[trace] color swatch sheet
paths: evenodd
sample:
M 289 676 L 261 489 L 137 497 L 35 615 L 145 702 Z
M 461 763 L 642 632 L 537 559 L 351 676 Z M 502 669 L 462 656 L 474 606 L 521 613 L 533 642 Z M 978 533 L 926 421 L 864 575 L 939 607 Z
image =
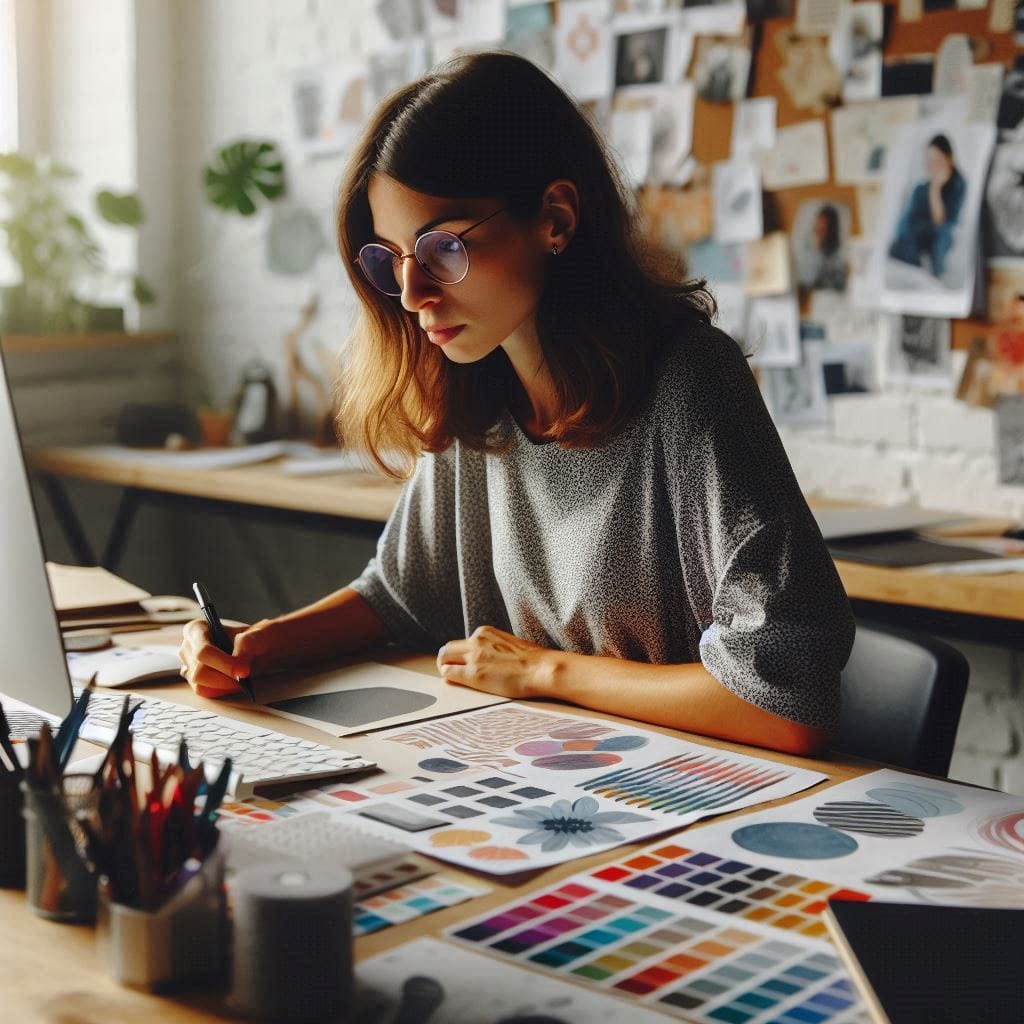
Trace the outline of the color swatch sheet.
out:
M 358 901 L 355 906 L 354 923 L 354 932 L 357 936 L 374 932 L 466 901 L 488 893 L 491 889 L 479 884 L 468 884 L 455 879 L 442 876 L 432 876 L 391 889 Z
M 815 877 L 890 901 L 1000 907 L 1024 906 L 1024 798 L 884 769 L 779 807 L 750 814 L 740 819 L 703 826 L 686 837 L 694 846 L 726 858 L 749 859 L 769 869 L 787 873 L 813 873 Z
M 446 934 L 455 939 L 608 991 L 630 996 L 641 1005 L 707 1024 L 866 1024 L 868 1017 L 837 955 L 827 942 L 741 919 L 651 892 L 636 890 L 582 873 L 559 884 L 534 891 L 505 906 L 449 928 Z
M 821 773 L 686 742 L 649 731 L 590 718 L 539 711 L 510 704 L 379 734 L 380 741 L 416 748 L 419 778 L 435 777 L 434 783 L 409 782 L 409 790 L 370 797 L 350 788 L 352 812 L 401 833 L 416 850 L 468 867 L 501 875 L 546 866 L 685 826 L 699 819 L 797 793 L 827 778 Z
M 361 1024 L 560 1024 L 621 1024 L 627 1012 L 630 1024 L 665 1024 L 666 1018 L 660 1014 L 634 1006 L 625 1006 L 616 998 L 531 971 L 435 939 L 421 938 L 359 963 L 356 968 L 357 986 L 353 1020 Z

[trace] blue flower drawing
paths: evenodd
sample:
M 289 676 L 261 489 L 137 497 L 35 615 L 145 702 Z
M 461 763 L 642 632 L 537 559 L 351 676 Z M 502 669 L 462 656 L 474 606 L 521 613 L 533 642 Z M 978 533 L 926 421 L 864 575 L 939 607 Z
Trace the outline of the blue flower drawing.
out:
M 571 844 L 580 848 L 624 841 L 627 837 L 609 825 L 653 820 L 646 816 L 627 812 L 611 811 L 600 812 L 597 800 L 586 795 L 571 803 L 564 799 L 555 801 L 550 807 L 537 805 L 514 808 L 513 816 L 490 819 L 492 824 L 527 830 L 527 834 L 516 840 L 519 845 L 540 845 L 541 852 L 555 852 Z

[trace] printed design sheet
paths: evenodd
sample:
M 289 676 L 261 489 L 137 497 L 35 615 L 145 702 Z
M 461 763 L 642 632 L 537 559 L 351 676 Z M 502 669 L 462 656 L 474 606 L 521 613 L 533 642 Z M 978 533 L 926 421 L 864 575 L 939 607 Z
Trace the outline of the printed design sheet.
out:
M 827 789 L 785 806 L 706 826 L 689 834 L 686 839 L 700 850 L 739 860 L 748 860 L 776 871 L 804 873 L 890 901 L 980 906 L 1024 906 L 1024 798 L 885 769 Z
M 421 938 L 359 963 L 356 969 L 357 986 L 354 1019 L 361 1024 L 392 1024 L 415 1021 L 435 1021 L 450 1024 L 512 1024 L 516 1022 L 550 1022 L 556 1024 L 620 1024 L 626 1011 L 634 1024 L 658 1024 L 666 1019 L 660 1014 L 623 1003 L 621 999 L 574 985 L 430 938 Z
M 825 941 L 775 929 L 665 897 L 654 892 L 632 889 L 583 874 L 525 895 L 515 901 L 447 929 L 446 934 L 453 939 L 608 991 L 630 995 L 641 1005 L 709 1024 L 806 1024 L 810 1021 L 844 1024 L 869 1020 L 837 955 Z
M 501 874 L 547 866 L 684 826 L 701 818 L 796 793 L 826 778 L 820 773 L 674 739 L 653 732 L 593 719 L 504 705 L 421 725 L 380 733 L 381 740 L 415 748 L 422 777 L 395 785 L 390 793 L 365 793 L 352 786 L 334 790 L 360 818 L 400 835 L 414 849 L 466 867 Z M 437 780 L 427 785 L 418 780 L 432 776 Z

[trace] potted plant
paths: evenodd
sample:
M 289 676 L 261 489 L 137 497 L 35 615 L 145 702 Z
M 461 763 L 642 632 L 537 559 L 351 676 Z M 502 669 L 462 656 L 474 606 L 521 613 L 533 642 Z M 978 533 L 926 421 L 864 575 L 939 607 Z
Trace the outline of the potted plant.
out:
M 102 251 L 81 217 L 67 207 L 61 191 L 68 180 L 78 176 L 74 170 L 45 156 L 30 157 L 15 153 L 0 154 L 0 228 L 5 236 L 10 254 L 20 273 L 19 283 L 3 288 L 0 309 L 0 328 L 11 333 L 39 333 L 92 329 L 123 330 L 123 310 L 93 305 L 85 296 L 85 289 L 115 277 L 106 270 Z M 100 191 L 95 196 L 96 213 L 109 224 L 137 227 L 145 217 L 138 196 Z M 133 297 L 140 305 L 155 302 L 155 294 L 138 275 L 131 276 Z

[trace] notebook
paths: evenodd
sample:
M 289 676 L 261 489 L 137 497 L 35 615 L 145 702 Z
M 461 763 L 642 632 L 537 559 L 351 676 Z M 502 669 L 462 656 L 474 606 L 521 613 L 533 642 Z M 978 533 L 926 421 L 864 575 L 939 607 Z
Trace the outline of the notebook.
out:
M 1024 910 L 831 900 L 823 917 L 835 943 L 876 1024 L 1019 1024 L 1024 1020 Z

